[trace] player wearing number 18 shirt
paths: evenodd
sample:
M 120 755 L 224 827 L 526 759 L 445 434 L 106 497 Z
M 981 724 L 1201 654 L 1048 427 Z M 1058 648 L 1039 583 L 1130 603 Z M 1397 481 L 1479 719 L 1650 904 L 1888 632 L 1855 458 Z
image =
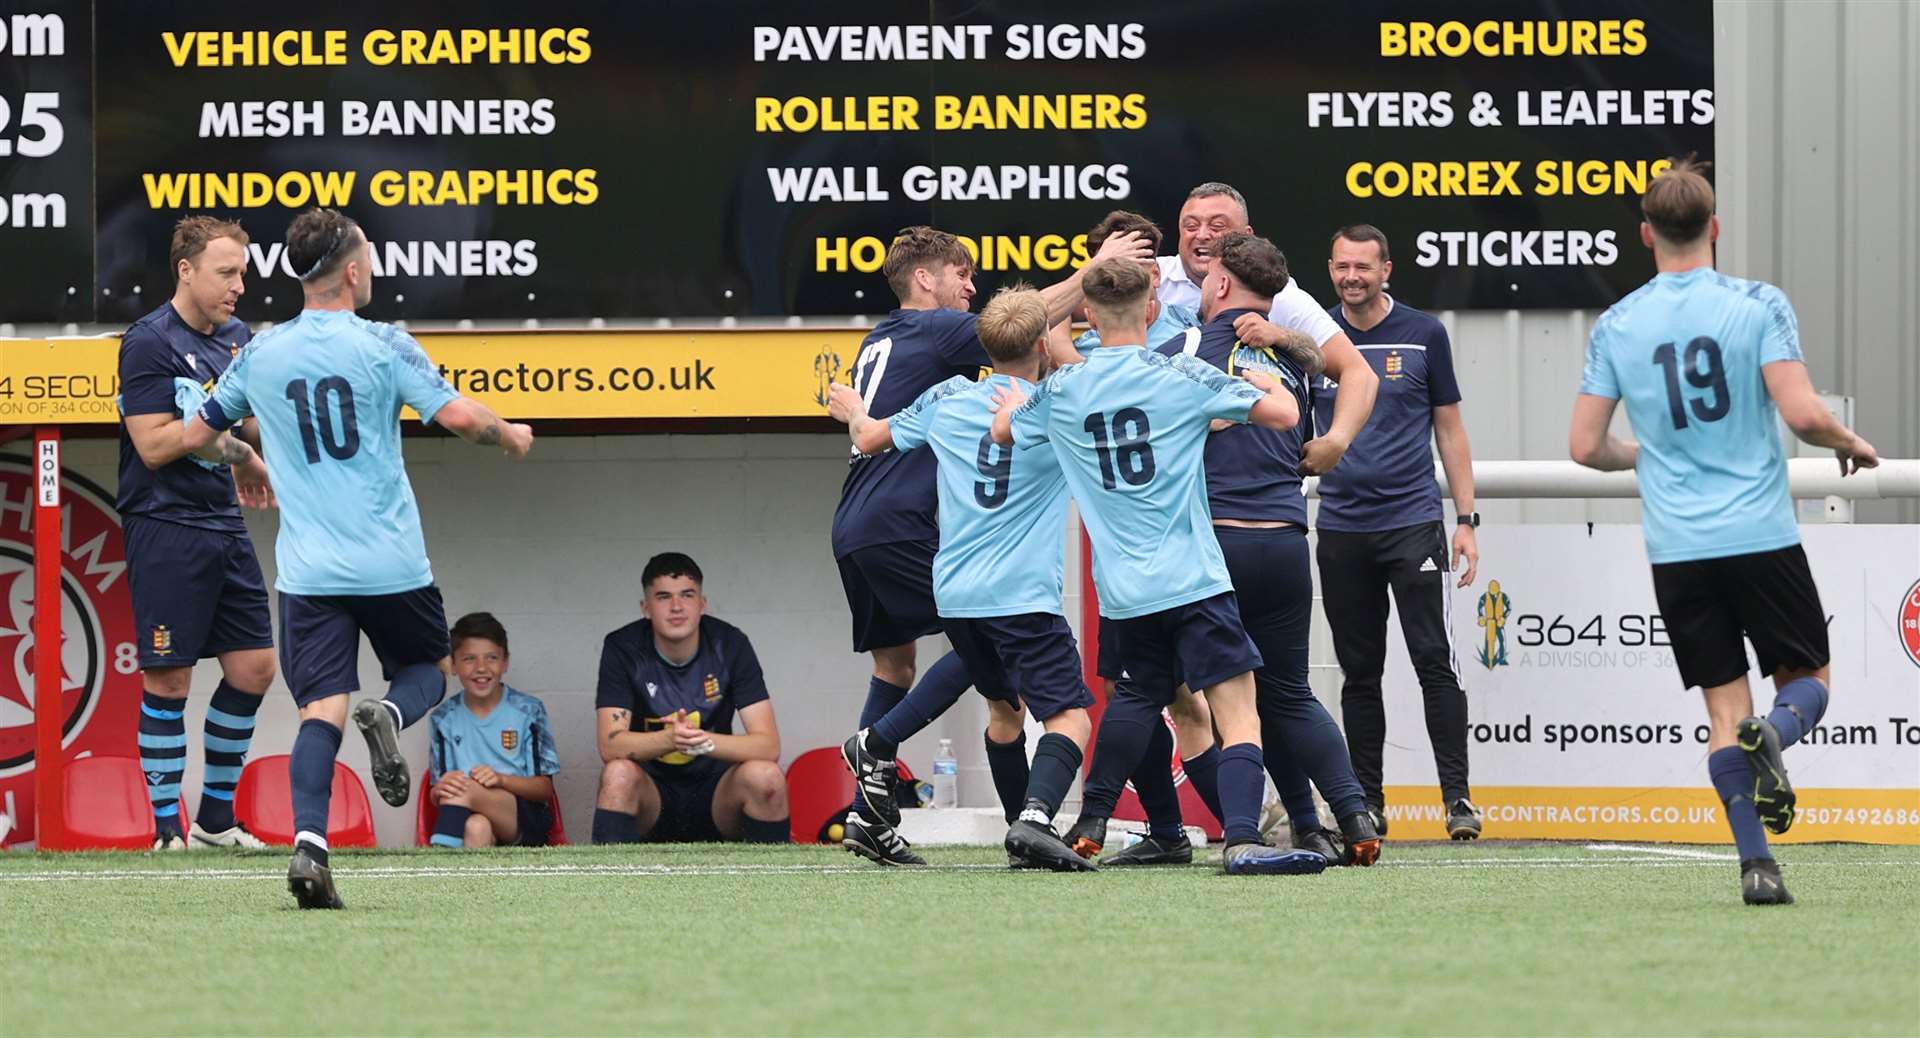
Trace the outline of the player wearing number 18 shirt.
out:
M 1316 854 L 1283 853 L 1262 844 L 1257 826 L 1265 780 L 1252 673 L 1262 658 L 1246 633 L 1209 511 L 1204 466 L 1205 442 L 1213 419 L 1290 429 L 1300 417 L 1297 401 L 1277 382 L 1257 371 L 1240 380 L 1189 356 L 1164 357 L 1144 349 L 1150 279 L 1139 263 L 1109 260 L 1089 266 L 1084 285 L 1091 319 L 1105 342 L 1080 363 L 1051 374 L 1023 404 L 1011 391 L 992 428 L 995 442 L 1023 447 L 1051 443 L 1094 546 L 1093 573 L 1103 616 L 1110 620 L 1128 680 L 1119 684 L 1106 710 L 1143 734 L 1150 730 L 1182 681 L 1207 695 L 1224 745 L 1218 777 L 1227 839 L 1226 871 L 1238 873 L 1294 871 L 1308 859 L 1323 869 L 1327 860 Z
M 1783 834 L 1793 822 L 1794 797 L 1781 754 L 1820 721 L 1828 702 L 1829 653 L 1824 614 L 1798 534 L 1776 414 L 1806 443 L 1835 449 L 1843 472 L 1879 464 L 1873 447 L 1833 418 L 1812 388 L 1799 344 L 1795 314 L 1783 293 L 1773 285 L 1730 277 L 1714 271 L 1712 245 L 1719 231 L 1712 186 L 1690 162 L 1679 162 L 1652 182 L 1642 200 L 1641 240 L 1653 250 L 1658 275 L 1604 313 L 1592 333 L 1569 440 L 1573 460 L 1601 470 L 1637 469 L 1643 504 L 1643 525 L 1654 586 L 1683 685 L 1702 687 L 1710 719 L 1708 767 L 1741 857 L 1743 899 L 1750 904 L 1791 904 L 1762 828 Z M 1743 635 L 1777 686 L 1769 714 L 1753 716 Z M 1639 443 L 1618 440 L 1607 432 L 1614 409 L 1623 400 Z
M 289 763 L 296 839 L 288 884 L 301 908 L 340 908 L 327 863 L 326 831 L 332 778 L 350 693 L 358 690 L 358 638 L 365 632 L 392 686 L 384 700 L 361 702 L 353 719 L 369 741 L 375 786 L 391 805 L 404 805 L 410 793 L 409 767 L 398 751 L 397 730 L 425 716 L 444 694 L 449 652 L 447 624 L 424 547 L 417 506 L 402 463 L 399 422 L 401 405 L 475 443 L 500 446 L 512 457 L 524 456 L 533 439 L 527 426 L 503 422 L 482 405 L 454 392 L 410 335 L 392 325 L 366 321 L 352 312 L 372 301 L 371 246 L 357 224 L 334 209 L 315 209 L 296 217 L 287 231 L 287 254 L 303 285 L 306 303 L 301 315 L 256 337 L 233 361 L 182 436 L 196 450 L 248 415 L 257 419 L 282 516 L 276 546 L 281 668 L 303 718 Z

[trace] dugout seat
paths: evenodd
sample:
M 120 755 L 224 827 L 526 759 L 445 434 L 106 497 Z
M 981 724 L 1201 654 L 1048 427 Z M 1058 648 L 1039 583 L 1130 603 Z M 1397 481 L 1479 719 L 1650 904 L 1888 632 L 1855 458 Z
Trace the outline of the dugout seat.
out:
M 235 794 L 235 816 L 251 833 L 268 844 L 291 846 L 294 835 L 289 766 L 290 755 L 280 754 L 251 759 L 243 769 Z M 331 848 L 377 846 L 370 804 L 364 785 L 356 773 L 342 762 L 336 761 L 331 792 L 327 839 Z
M 855 793 L 855 782 L 844 761 L 839 747 L 824 747 L 807 751 L 796 758 L 789 767 L 786 775 L 790 808 L 791 839 L 794 843 L 817 844 L 822 825 L 835 814 L 845 812 Z
M 70 850 L 151 850 L 156 832 L 152 806 L 138 758 L 91 755 L 67 761 L 64 768 L 64 818 Z
M 422 772 L 417 788 L 418 808 L 416 814 L 416 845 L 424 847 L 429 845 L 437 821 L 438 809 L 427 794 L 431 786 L 430 769 Z M 568 846 L 561 809 L 556 786 L 548 804 L 552 822 L 546 846 Z

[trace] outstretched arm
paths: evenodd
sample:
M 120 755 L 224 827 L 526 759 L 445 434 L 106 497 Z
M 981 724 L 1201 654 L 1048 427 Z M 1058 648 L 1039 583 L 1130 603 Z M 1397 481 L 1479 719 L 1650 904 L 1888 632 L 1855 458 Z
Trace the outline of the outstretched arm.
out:
M 469 397 L 461 396 L 442 406 L 433 416 L 433 421 L 471 443 L 484 446 L 498 446 L 510 457 L 518 459 L 526 456 L 533 442 L 533 435 L 529 425 L 504 421 L 483 404 Z

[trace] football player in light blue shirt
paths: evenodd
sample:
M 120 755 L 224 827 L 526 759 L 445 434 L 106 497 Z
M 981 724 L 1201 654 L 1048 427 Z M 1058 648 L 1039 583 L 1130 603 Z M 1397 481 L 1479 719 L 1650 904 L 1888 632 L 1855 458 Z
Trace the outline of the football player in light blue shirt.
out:
M 1081 872 L 1094 868 L 1065 845 L 1050 825 L 1078 770 L 1092 729 L 1086 708 L 1093 702 L 1080 673 L 1079 652 L 1062 610 L 1067 485 L 1056 455 L 1046 445 L 1002 446 L 992 439 L 995 394 L 1003 390 L 1030 392 L 1049 364 L 1047 306 L 1039 293 L 1017 287 L 997 294 L 977 320 L 978 335 L 994 364 L 994 374 L 979 383 L 957 377 L 934 387 L 888 419 L 872 420 L 858 391 L 836 384 L 829 412 L 848 423 L 855 446 L 862 451 L 927 449 L 936 457 L 940 546 L 933 565 L 935 602 L 945 631 L 991 709 L 986 748 L 1009 824 L 1006 846 L 1012 866 Z M 911 698 L 850 739 L 844 749 L 857 774 L 878 773 L 902 741 L 934 719 L 918 715 Z M 1023 703 L 1046 728 L 1029 771 L 1023 746 Z
M 1122 711 L 1143 740 L 1182 681 L 1206 693 L 1226 747 L 1218 773 L 1227 833 L 1226 867 L 1229 872 L 1286 871 L 1294 859 L 1261 843 L 1257 825 L 1265 779 L 1252 672 L 1262 661 L 1242 625 L 1207 503 L 1203 448 L 1213 419 L 1289 429 L 1301 418 L 1298 403 L 1280 383 L 1256 371 L 1238 379 L 1191 357 L 1150 354 L 1144 346 L 1151 279 L 1137 262 L 1107 261 L 1090 266 L 1081 279 L 1091 318 L 1106 342 L 1080 363 L 1053 373 L 1026 399 L 1015 387 L 1000 388 L 992 438 L 1002 445 L 1053 447 L 1094 547 L 1094 579 L 1130 681 L 1118 687 L 1107 709 Z
M 1637 469 L 1643 504 L 1643 525 L 1654 588 L 1683 685 L 1702 687 L 1710 719 L 1708 768 L 1740 853 L 1743 899 L 1750 904 L 1792 903 L 1762 829 L 1784 834 L 1793 821 L 1795 799 L 1780 752 L 1818 724 L 1828 704 L 1829 653 L 1824 614 L 1797 530 L 1776 414 L 1803 442 L 1836 450 L 1842 473 L 1878 465 L 1876 450 L 1832 415 L 1813 390 L 1798 340 L 1795 314 L 1781 290 L 1769 284 L 1730 277 L 1713 270 L 1713 244 L 1719 233 L 1712 186 L 1689 160 L 1656 177 L 1642 199 L 1641 241 L 1653 250 L 1658 275 L 1604 313 L 1593 330 L 1569 439 L 1573 460 L 1600 470 Z M 1773 707 L 1766 717 L 1754 717 L 1743 634 L 1777 688 Z M 1638 443 L 1619 440 L 1608 433 L 1613 411 L 1623 399 Z
M 358 690 L 359 634 L 366 633 L 392 686 L 385 700 L 359 703 L 353 718 L 369 741 L 374 782 L 387 803 L 404 806 L 410 794 L 410 772 L 397 744 L 397 731 L 423 717 L 444 695 L 448 648 L 444 609 L 427 560 L 416 505 L 401 456 L 399 422 L 402 404 L 473 443 L 501 447 L 511 458 L 525 457 L 533 438 L 527 425 L 503 422 L 482 404 L 456 394 L 406 332 L 353 314 L 372 299 L 371 248 L 358 224 L 334 209 L 315 209 L 297 216 L 287 231 L 287 254 L 305 289 L 302 314 L 250 341 L 182 433 L 195 450 L 248 415 L 257 418 L 265 452 L 274 459 L 273 479 L 282 517 L 276 545 L 283 671 L 303 718 L 290 761 L 297 843 L 288 882 L 301 908 L 340 908 L 327 865 L 325 833 L 332 776 L 350 693 Z

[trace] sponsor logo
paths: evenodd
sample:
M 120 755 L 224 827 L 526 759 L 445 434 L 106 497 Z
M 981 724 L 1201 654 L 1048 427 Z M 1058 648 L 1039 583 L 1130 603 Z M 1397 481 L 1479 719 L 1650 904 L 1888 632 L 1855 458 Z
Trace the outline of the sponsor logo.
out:
M 514 729 L 505 729 L 500 732 L 500 742 L 503 750 L 510 752 L 516 749 L 519 741 L 519 732 Z
M 814 371 L 816 383 L 814 398 L 817 404 L 824 408 L 828 405 L 830 387 L 835 381 L 844 366 L 837 352 L 823 347 L 814 359 Z
M 1419 572 L 1425 573 L 1432 572 L 1436 572 L 1438 568 L 1431 556 L 1428 556 L 1419 568 Z
M 197 372 L 197 356 L 191 353 L 187 353 L 184 357 L 190 370 Z
M 646 692 L 650 699 L 656 697 L 657 693 L 657 684 L 653 682 L 646 682 Z
M 137 716 L 141 688 L 136 629 L 126 575 L 127 567 L 119 520 L 110 493 L 69 471 L 56 483 L 64 506 L 60 576 L 60 706 L 63 741 L 69 754 L 137 756 Z M 12 803 L 15 839 L 33 839 L 31 782 L 35 748 L 35 588 L 33 539 L 30 526 L 37 479 L 27 457 L 0 457 L 0 804 Z
M 1486 592 L 1479 597 L 1476 623 L 1484 630 L 1483 643 L 1476 652 L 1477 660 L 1489 670 L 1508 664 L 1505 630 L 1512 608 L 1510 598 L 1503 592 L 1498 580 L 1489 580 Z
M 1920 581 L 1916 581 L 1906 592 L 1898 611 L 1897 632 L 1903 648 L 1911 661 L 1920 667 Z

